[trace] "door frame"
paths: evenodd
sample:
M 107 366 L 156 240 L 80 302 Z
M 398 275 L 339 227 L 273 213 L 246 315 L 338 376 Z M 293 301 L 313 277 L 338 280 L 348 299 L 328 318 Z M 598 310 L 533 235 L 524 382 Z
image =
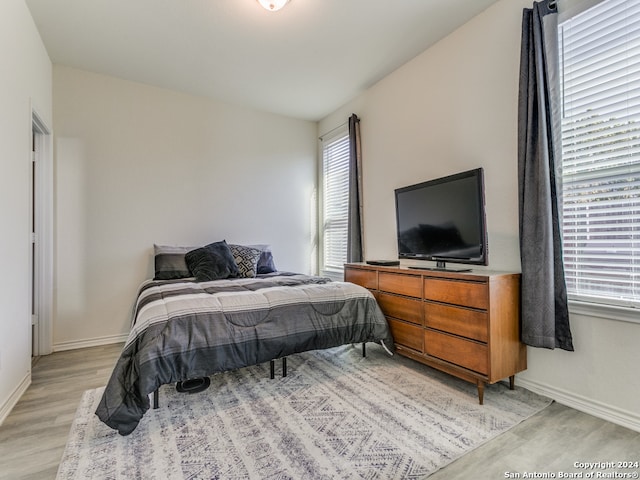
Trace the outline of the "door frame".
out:
M 30 266 L 35 275 L 34 282 L 38 286 L 32 294 L 37 308 L 38 321 L 34 332 L 32 344 L 32 356 L 46 355 L 52 353 L 53 281 L 53 216 L 54 212 L 53 203 L 53 138 L 51 129 L 32 106 L 32 131 L 35 153 L 32 158 L 35 163 L 35 181 L 30 179 L 34 189 L 32 211 L 35 210 L 36 251 L 34 255 L 38 264 Z

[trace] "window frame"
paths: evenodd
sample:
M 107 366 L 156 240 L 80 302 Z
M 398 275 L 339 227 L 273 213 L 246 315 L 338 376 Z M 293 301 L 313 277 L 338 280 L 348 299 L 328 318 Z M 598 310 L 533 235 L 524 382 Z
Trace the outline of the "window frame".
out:
M 326 197 L 325 186 L 325 151 L 328 146 L 340 140 L 346 140 L 348 146 L 349 141 L 349 135 L 348 124 L 346 123 L 337 127 L 326 134 L 320 137 L 320 145 L 318 183 L 318 189 L 319 193 L 318 198 L 318 252 L 319 256 L 318 263 L 319 275 L 326 276 L 333 280 L 342 281 L 344 278 L 344 266 L 327 266 L 326 261 L 325 230 L 326 219 L 325 204 Z M 345 263 L 346 257 L 347 245 L 345 241 L 344 249 L 345 251 Z M 347 147 L 347 161 L 348 163 L 349 150 Z M 349 173 L 347 169 L 347 178 Z

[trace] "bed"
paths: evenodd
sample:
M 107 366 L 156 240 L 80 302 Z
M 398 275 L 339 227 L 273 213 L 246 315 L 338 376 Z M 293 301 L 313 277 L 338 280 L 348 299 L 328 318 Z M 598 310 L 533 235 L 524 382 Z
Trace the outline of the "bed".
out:
M 100 420 L 123 435 L 132 433 L 150 406 L 149 396 L 162 385 L 186 381 L 225 371 L 272 361 L 296 353 L 353 343 L 380 342 L 391 352 L 393 342 L 387 322 L 371 292 L 357 285 L 346 282 L 334 282 L 327 278 L 278 271 L 273 267 L 259 269 L 259 262 L 266 252 L 257 248 L 252 249 L 249 273 L 242 271 L 242 258 L 236 255 L 233 264 L 241 268 L 230 276 L 222 272 L 222 278 L 204 278 L 194 261 L 179 276 L 156 275 L 153 280 L 147 280 L 140 287 L 132 316 L 132 328 L 96 411 Z M 193 256 L 190 250 L 185 256 L 190 261 Z M 224 243 L 220 250 L 228 254 Z M 213 263 L 220 268 L 218 257 Z

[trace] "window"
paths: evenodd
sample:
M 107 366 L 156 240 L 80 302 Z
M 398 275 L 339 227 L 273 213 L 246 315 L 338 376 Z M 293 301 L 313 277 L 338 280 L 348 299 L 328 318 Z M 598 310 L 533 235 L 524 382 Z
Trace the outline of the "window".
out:
M 562 223 L 565 272 L 569 299 L 589 302 L 640 308 L 640 2 L 625 0 L 604 0 L 593 7 L 559 24 L 560 66 L 562 101 Z
M 347 128 L 342 128 L 329 137 L 322 137 L 322 167 L 321 242 L 321 274 L 342 280 L 344 264 L 347 260 L 347 235 L 349 192 L 349 138 Z

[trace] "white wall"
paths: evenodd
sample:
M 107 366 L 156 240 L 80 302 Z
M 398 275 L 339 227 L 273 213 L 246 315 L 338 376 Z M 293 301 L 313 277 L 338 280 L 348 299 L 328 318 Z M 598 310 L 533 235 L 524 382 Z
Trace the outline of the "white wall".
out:
M 54 326 L 54 348 L 59 350 L 116 339 L 129 332 L 130 311 L 137 287 L 145 279 L 153 276 L 153 244 L 201 245 L 226 238 L 227 242 L 271 244 L 278 269 L 310 273 L 312 241 L 311 215 L 316 176 L 317 124 L 250 110 L 215 101 L 56 65 L 54 72 L 57 243 L 56 308 Z
M 398 187 L 481 166 L 485 168 L 485 174 L 490 270 L 519 270 L 517 171 L 517 105 L 522 8 L 532 6 L 529 0 L 502 0 L 343 107 L 320 122 L 319 131 L 326 132 L 338 125 L 352 112 L 360 115 L 363 147 L 365 258 L 397 258 L 393 189 Z M 520 382 L 576 407 L 640 430 L 640 385 L 636 371 L 640 361 L 638 325 L 572 314 L 571 319 L 576 353 L 528 348 L 529 369 L 518 377 Z
M 24 0 L 1 0 L 0 5 L 0 109 L 0 222 L 2 229 L 0 236 L 0 264 L 3 272 L 0 276 L 0 423 L 20 394 L 30 382 L 31 356 L 30 271 L 30 175 L 32 108 L 36 110 L 41 118 L 51 127 L 51 63 Z
M 358 98 L 320 122 L 319 132 L 328 131 L 353 112 L 360 116 L 363 141 L 363 158 L 365 249 L 369 258 L 396 258 L 394 189 L 449 174 L 482 166 L 485 172 L 487 215 L 491 269 L 519 269 L 517 220 L 516 116 L 517 72 L 512 70 L 519 60 L 520 11 L 525 2 L 507 2 L 478 17 L 375 85 Z

